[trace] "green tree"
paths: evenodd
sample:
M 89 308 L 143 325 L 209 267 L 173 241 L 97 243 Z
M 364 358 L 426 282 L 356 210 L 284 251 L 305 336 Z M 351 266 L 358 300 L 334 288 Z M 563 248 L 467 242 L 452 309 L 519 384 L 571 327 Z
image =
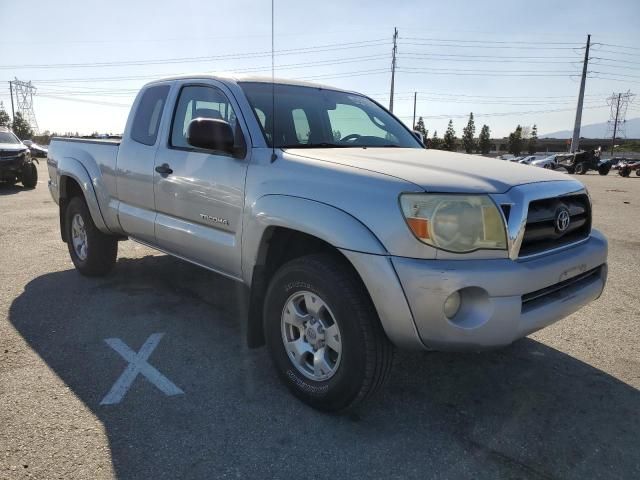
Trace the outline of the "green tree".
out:
M 522 132 L 522 128 L 519 124 L 515 129 L 516 130 L 509 135 L 508 144 L 508 152 L 518 157 L 522 151 L 523 147 Z
M 480 132 L 479 137 L 479 148 L 482 154 L 485 155 L 489 153 L 491 148 L 490 134 L 490 130 L 487 125 L 483 125 Z
M 0 102 L 0 126 L 9 127 L 10 127 L 11 123 L 11 120 L 8 114 L 4 108 L 4 106 L 2 102 Z
M 438 137 L 437 130 L 435 130 L 432 138 L 430 142 L 429 147 L 432 149 L 440 149 L 441 147 L 441 141 Z
M 419 117 L 418 121 L 415 126 L 414 131 L 421 133 L 426 140 L 427 131 L 425 127 L 423 117 Z
M 456 147 L 455 142 L 456 142 L 455 129 L 454 131 L 452 120 L 450 120 L 447 129 L 443 138 L 443 149 L 450 151 L 455 151 Z
M 12 129 L 16 136 L 22 140 L 30 139 L 33 135 L 33 131 L 31 127 L 27 121 L 22 117 L 21 113 L 17 112 L 15 115 L 12 126 Z
M 538 141 L 537 132 L 537 125 L 534 124 L 531 131 L 530 136 L 528 140 L 528 153 L 532 155 L 536 153 L 537 147 L 537 139 Z
M 462 143 L 466 153 L 472 153 L 476 148 L 476 143 L 474 138 L 475 134 L 475 126 L 473 114 L 471 111 L 467 125 L 463 128 Z

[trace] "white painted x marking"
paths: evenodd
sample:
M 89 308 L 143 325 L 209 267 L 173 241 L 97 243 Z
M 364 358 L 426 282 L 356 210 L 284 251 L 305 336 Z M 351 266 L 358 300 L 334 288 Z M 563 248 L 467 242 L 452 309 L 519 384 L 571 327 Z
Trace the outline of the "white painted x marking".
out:
M 158 345 L 164 334 L 165 333 L 153 333 L 145 342 L 141 348 L 137 353 L 130 349 L 123 341 L 118 338 L 111 338 L 105 339 L 106 343 L 126 360 L 129 364 L 107 394 L 100 403 L 102 405 L 110 405 L 119 403 L 122 400 L 137 376 L 141 374 L 160 390 L 168 396 L 183 394 L 185 393 L 156 369 L 148 363 L 147 359 Z

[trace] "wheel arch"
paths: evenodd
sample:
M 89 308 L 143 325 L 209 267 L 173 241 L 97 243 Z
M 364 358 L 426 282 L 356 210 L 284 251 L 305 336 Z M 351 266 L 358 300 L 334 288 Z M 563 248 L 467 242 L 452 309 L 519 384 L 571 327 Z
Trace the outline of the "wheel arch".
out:
M 64 225 L 64 220 L 66 208 L 70 199 L 76 196 L 82 196 L 87 205 L 92 218 L 97 228 L 105 233 L 111 233 L 105 223 L 98 201 L 91 177 L 85 167 L 76 158 L 66 157 L 59 162 L 58 167 L 59 213 L 62 240 L 67 242 Z
M 365 285 L 355 266 L 340 250 L 350 250 L 385 255 L 387 251 L 379 240 L 367 227 L 354 217 L 342 210 L 326 204 L 307 199 L 282 195 L 269 195 L 262 198 L 253 205 L 247 217 L 253 219 L 245 227 L 243 237 L 243 274 L 246 284 L 250 286 L 250 296 L 247 332 L 247 340 L 250 347 L 257 347 L 264 344 L 263 320 L 263 308 L 264 298 L 269 281 L 279 266 L 300 256 L 323 252 L 333 254 L 347 265 Z

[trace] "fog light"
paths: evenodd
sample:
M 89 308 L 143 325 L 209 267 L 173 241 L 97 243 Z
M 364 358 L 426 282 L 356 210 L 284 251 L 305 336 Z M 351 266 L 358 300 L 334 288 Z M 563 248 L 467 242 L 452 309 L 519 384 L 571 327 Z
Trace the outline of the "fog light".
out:
M 460 291 L 456 291 L 447 298 L 444 303 L 444 313 L 448 319 L 452 319 L 458 312 L 460 308 L 461 302 L 461 296 L 459 292 Z

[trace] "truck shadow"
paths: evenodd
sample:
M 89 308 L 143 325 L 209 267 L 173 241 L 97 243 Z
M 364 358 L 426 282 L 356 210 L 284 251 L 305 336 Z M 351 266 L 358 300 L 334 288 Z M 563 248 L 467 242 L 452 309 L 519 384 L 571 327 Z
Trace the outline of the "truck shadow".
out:
M 441 478 L 555 478 L 638 477 L 640 465 L 640 392 L 606 373 L 532 339 L 523 340 L 506 349 L 482 354 L 449 354 L 399 353 L 391 380 L 381 394 L 358 412 L 343 416 L 331 416 L 311 410 L 290 396 L 277 380 L 264 349 L 246 350 L 241 326 L 245 302 L 243 290 L 234 283 L 167 256 L 150 256 L 137 259 L 121 259 L 111 276 L 100 279 L 83 278 L 73 270 L 50 273 L 32 280 L 10 306 L 9 321 L 40 357 L 102 423 L 109 442 L 113 468 L 118 478 L 218 478 L 226 475 L 244 478 L 289 478 L 302 467 L 312 478 Z M 155 331 L 166 334 L 148 361 L 184 391 L 184 395 L 166 396 L 140 375 L 120 404 L 99 405 L 128 363 L 103 341 L 116 336 L 136 352 Z

